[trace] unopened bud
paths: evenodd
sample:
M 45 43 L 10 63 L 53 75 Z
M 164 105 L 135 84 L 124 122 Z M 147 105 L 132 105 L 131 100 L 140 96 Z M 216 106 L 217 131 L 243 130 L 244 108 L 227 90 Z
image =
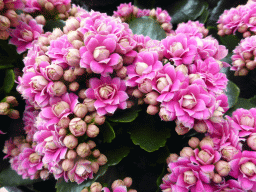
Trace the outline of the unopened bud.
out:
M 61 127 L 62 128 L 68 128 L 69 127 L 70 119 L 68 117 L 64 117 L 62 118 L 61 118 L 57 125 Z
M 206 145 L 207 146 L 214 147 L 214 145 L 213 141 L 210 137 L 206 136 L 208 137 L 205 137 L 201 140 L 199 144 L 200 148 L 204 148 L 202 147 Z
M 101 154 L 99 150 L 97 149 L 95 149 L 92 153 L 93 157 L 98 158 L 100 155 Z
M 90 140 L 86 143 L 89 145 L 90 149 L 92 149 L 96 147 L 96 143 L 94 141 Z
M 91 166 L 93 173 L 97 173 L 99 169 L 99 164 L 97 162 L 93 162 L 92 161 Z
M 228 162 L 221 160 L 219 161 L 215 164 L 215 168 L 219 175 L 224 177 L 228 175 L 231 169 L 231 168 Z
M 74 160 L 68 159 L 64 159 L 66 160 L 63 160 L 62 164 L 62 168 L 64 171 L 68 171 L 72 169 L 74 166 L 75 165 Z
M 101 154 L 97 160 L 97 163 L 100 165 L 105 165 L 107 162 L 107 157 L 103 154 Z
M 70 149 L 74 149 L 77 145 L 78 143 L 78 139 L 73 135 L 68 135 L 64 138 L 63 142 L 66 147 Z
M 89 145 L 86 143 L 80 143 L 77 147 L 76 151 L 79 156 L 83 158 L 87 157 L 91 152 L 90 149 Z
M 75 77 L 73 69 L 67 69 L 69 70 L 65 70 L 64 75 L 64 79 L 69 82 L 72 82 L 76 80 L 76 75 Z
M 99 125 L 103 125 L 105 122 L 106 117 L 104 116 L 100 116 L 96 114 L 95 118 L 94 119 L 95 124 Z
M 8 116 L 12 119 L 19 119 L 20 118 L 20 114 L 18 110 L 14 110 L 12 108 L 8 114 Z
M 95 125 L 92 124 L 88 125 L 88 127 L 86 133 L 88 137 L 92 138 L 96 137 L 99 133 L 99 128 Z
M 192 148 L 194 149 L 199 146 L 200 140 L 196 137 L 190 137 L 192 138 L 188 141 L 188 145 Z
M 159 111 L 159 107 L 154 105 L 149 105 L 147 108 L 147 113 L 151 115 L 156 115 Z
M 185 147 L 181 150 L 180 155 L 182 157 L 188 157 L 188 158 L 192 156 L 194 156 L 194 152 L 192 148 L 188 147 Z
M 125 185 L 125 186 L 129 188 L 132 184 L 132 178 L 128 177 L 125 177 L 123 180 L 123 181 Z
M 49 178 L 50 174 L 48 170 L 41 170 L 40 173 L 40 178 L 43 180 L 47 180 Z
M 36 22 L 39 24 L 44 25 L 46 24 L 46 20 L 44 16 L 43 15 L 39 15 L 35 17 Z
M 10 20 L 6 17 L 2 15 L 0 15 L 0 30 L 3 31 L 7 30 L 10 26 Z
M 46 2 L 44 6 L 46 7 L 44 8 L 48 11 L 50 11 L 54 10 L 54 5 L 50 2 Z
M 93 185 L 90 186 L 90 191 L 93 192 L 101 192 L 102 188 L 102 186 L 99 182 L 95 182 L 91 184 Z
M 69 149 L 66 155 L 67 159 L 75 159 L 77 157 L 77 153 L 73 150 L 70 149 L 70 151 Z
M 157 105 L 158 103 L 157 99 L 159 95 L 157 92 L 153 91 L 149 93 L 148 93 L 144 99 L 145 103 L 149 104 L 150 105 Z
M 120 179 L 117 180 L 116 180 L 112 183 L 111 187 L 114 191 L 116 187 L 120 186 L 124 186 L 125 184 L 123 183 L 125 182 Z

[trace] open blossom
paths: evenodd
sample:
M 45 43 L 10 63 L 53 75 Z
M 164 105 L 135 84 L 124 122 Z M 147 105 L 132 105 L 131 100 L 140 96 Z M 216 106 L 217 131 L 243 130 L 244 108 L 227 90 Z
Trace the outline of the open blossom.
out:
M 9 41 L 9 43 L 14 45 L 17 46 L 17 51 L 19 54 L 27 50 L 28 49 L 32 48 L 32 44 L 34 40 L 37 40 L 41 33 L 42 35 L 43 31 L 43 26 L 38 24 L 37 23 L 34 19 L 32 19 L 27 23 L 23 21 L 20 21 L 20 25 L 19 25 L 14 29 L 12 29 L 10 34 L 11 38 Z
M 164 57 L 174 62 L 175 65 L 185 64 L 187 65 L 192 64 L 196 55 L 197 43 L 194 37 L 188 37 L 184 34 L 178 34 L 175 36 L 168 36 L 164 39 L 162 40 L 162 44 L 163 44 L 165 48 L 164 53 Z
M 128 99 L 128 95 L 125 91 L 126 89 L 125 82 L 119 78 L 113 78 L 112 80 L 110 76 L 106 77 L 101 76 L 101 78 L 100 79 L 96 78 L 91 78 L 90 81 L 90 88 L 86 90 L 85 94 L 89 99 L 93 99 L 95 100 L 94 105 L 96 109 L 98 114 L 101 116 L 106 114 L 109 113 L 113 114 L 116 110 L 117 108 L 124 109 L 128 106 L 127 105 L 126 100 Z
M 119 63 L 121 56 L 117 53 L 114 52 L 116 48 L 116 44 L 117 44 L 115 36 L 109 36 L 95 35 L 97 36 L 91 38 L 85 46 L 80 48 L 80 53 L 81 57 L 80 66 L 82 68 L 87 68 L 91 69 L 94 73 L 100 74 L 104 76 L 106 76 L 111 73 L 113 73 L 113 67 L 117 65 Z
M 133 13 L 133 9 L 134 7 L 131 3 L 131 1 L 129 4 L 125 3 L 121 4 L 117 7 L 117 11 L 114 11 L 114 12 L 113 16 L 118 17 L 125 17 L 129 16 Z

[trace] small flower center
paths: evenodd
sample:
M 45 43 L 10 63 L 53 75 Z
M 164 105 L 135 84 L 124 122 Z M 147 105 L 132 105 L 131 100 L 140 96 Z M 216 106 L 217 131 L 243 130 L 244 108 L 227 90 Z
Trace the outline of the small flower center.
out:
M 101 98 L 106 99 L 110 98 L 110 97 L 114 90 L 113 87 L 109 86 L 111 85 L 107 85 L 105 86 L 100 88 L 99 93 Z
M 138 62 L 137 61 L 135 70 L 138 75 L 142 75 L 144 71 L 148 68 L 148 65 L 146 63 L 142 62 Z
M 108 58 L 110 54 L 109 50 L 107 50 L 105 46 L 98 46 L 100 47 L 96 47 L 93 53 L 93 56 L 96 61 L 100 61 Z
M 197 104 L 196 100 L 193 95 L 185 95 L 184 94 L 183 99 L 182 105 L 184 108 L 191 109 Z
M 174 52 L 178 50 L 184 49 L 182 44 L 179 42 L 175 42 L 171 45 L 170 49 L 173 53 Z

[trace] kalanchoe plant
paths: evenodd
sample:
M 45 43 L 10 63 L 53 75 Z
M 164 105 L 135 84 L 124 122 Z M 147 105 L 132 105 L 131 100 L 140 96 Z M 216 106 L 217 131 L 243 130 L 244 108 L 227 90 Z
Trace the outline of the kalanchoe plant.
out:
M 0 49 L 7 53 L 2 62 L 10 60 L 10 65 L 4 64 L 0 69 L 4 71 L 5 79 L 0 92 L 4 99 L 0 103 L 0 117 L 7 117 L 19 125 L 10 125 L 10 129 L 2 128 L 0 132 L 3 152 L 3 167 L 0 167 L 0 184 L 7 188 L 13 186 L 26 190 L 40 191 L 40 184 L 48 182 L 55 185 L 57 192 L 76 191 L 91 192 L 184 191 L 256 191 L 255 176 L 256 171 L 255 152 L 255 98 L 239 98 L 240 89 L 228 79 L 231 74 L 223 71 L 235 70 L 234 75 L 254 74 L 254 9 L 256 2 L 252 1 L 234 8 L 230 5 L 224 13 L 219 13 L 221 2 L 215 4 L 205 0 L 183 1 L 169 4 L 177 8 L 175 12 L 170 6 L 143 7 L 140 3 L 125 2 L 113 7 L 113 13 L 109 14 L 82 6 L 69 1 L 36 1 L 32 0 L 11 2 L 3 0 L 0 4 L 0 29 L 2 23 Z M 236 47 L 226 43 L 229 36 L 241 38 L 238 33 L 243 33 L 244 40 Z M 23 108 L 15 109 L 23 104 Z M 208 25 L 215 22 L 215 26 Z M 232 50 L 234 55 L 230 58 Z

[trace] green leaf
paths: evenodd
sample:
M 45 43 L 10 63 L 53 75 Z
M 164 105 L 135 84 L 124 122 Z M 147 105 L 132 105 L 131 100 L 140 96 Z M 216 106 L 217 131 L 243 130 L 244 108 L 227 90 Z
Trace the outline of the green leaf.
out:
M 32 184 L 38 182 L 42 180 L 36 179 L 38 180 L 23 179 L 22 176 L 18 175 L 16 171 L 12 170 L 9 166 L 8 168 L 3 170 L 0 174 L 0 184 L 3 186 L 19 186 Z
M 195 20 L 200 16 L 202 15 L 205 9 L 207 9 L 208 5 L 208 3 L 204 1 L 200 0 L 180 0 L 182 1 L 177 1 L 173 6 L 167 9 L 172 19 L 171 22 L 173 24 L 177 24 L 182 22 L 186 22 L 189 20 Z
M 166 126 L 169 124 L 161 122 L 160 118 L 157 116 L 153 116 L 146 114 L 142 114 L 144 115 L 139 116 L 136 120 L 132 122 L 129 130 L 128 131 L 134 144 L 139 146 L 146 151 L 151 152 L 158 150 L 161 147 L 165 146 L 167 138 L 171 137 L 170 131 L 171 127 Z
M 237 36 L 233 35 L 227 35 L 225 36 L 221 36 L 219 37 L 221 44 L 225 45 L 226 47 L 230 52 L 234 50 L 236 46 L 240 43 L 240 39 Z
M 201 23 L 206 23 L 207 20 L 210 14 L 209 10 L 208 9 L 208 5 L 206 6 L 205 7 L 202 14 L 199 16 L 197 20 Z
M 133 107 L 129 109 L 117 111 L 113 116 L 106 118 L 109 120 L 113 122 L 122 123 L 128 123 L 133 121 L 137 118 L 139 110 L 140 111 L 142 110 L 138 107 L 136 106 L 134 107 Z
M 104 143 L 108 142 L 106 143 L 111 143 L 112 141 L 115 137 L 115 132 L 113 128 L 110 123 L 106 121 L 103 125 L 100 126 L 100 132 L 103 136 L 103 141 Z
M 13 70 L 12 69 L 8 69 L 7 71 L 6 69 L 5 76 L 3 84 L 3 90 L 7 93 L 9 93 L 12 89 L 14 85 L 15 81 L 15 75 Z
M 139 18 L 132 20 L 129 24 L 130 29 L 131 29 L 134 34 L 148 36 L 152 39 L 157 40 L 161 40 L 165 38 L 166 37 L 166 33 L 165 32 L 157 22 L 153 19 L 149 17 L 144 16 L 144 17 Z
M 229 108 L 233 107 L 237 102 L 239 97 L 240 91 L 239 87 L 234 83 L 232 81 L 228 81 L 227 90 L 226 89 L 226 94 L 228 98 L 228 100 Z

